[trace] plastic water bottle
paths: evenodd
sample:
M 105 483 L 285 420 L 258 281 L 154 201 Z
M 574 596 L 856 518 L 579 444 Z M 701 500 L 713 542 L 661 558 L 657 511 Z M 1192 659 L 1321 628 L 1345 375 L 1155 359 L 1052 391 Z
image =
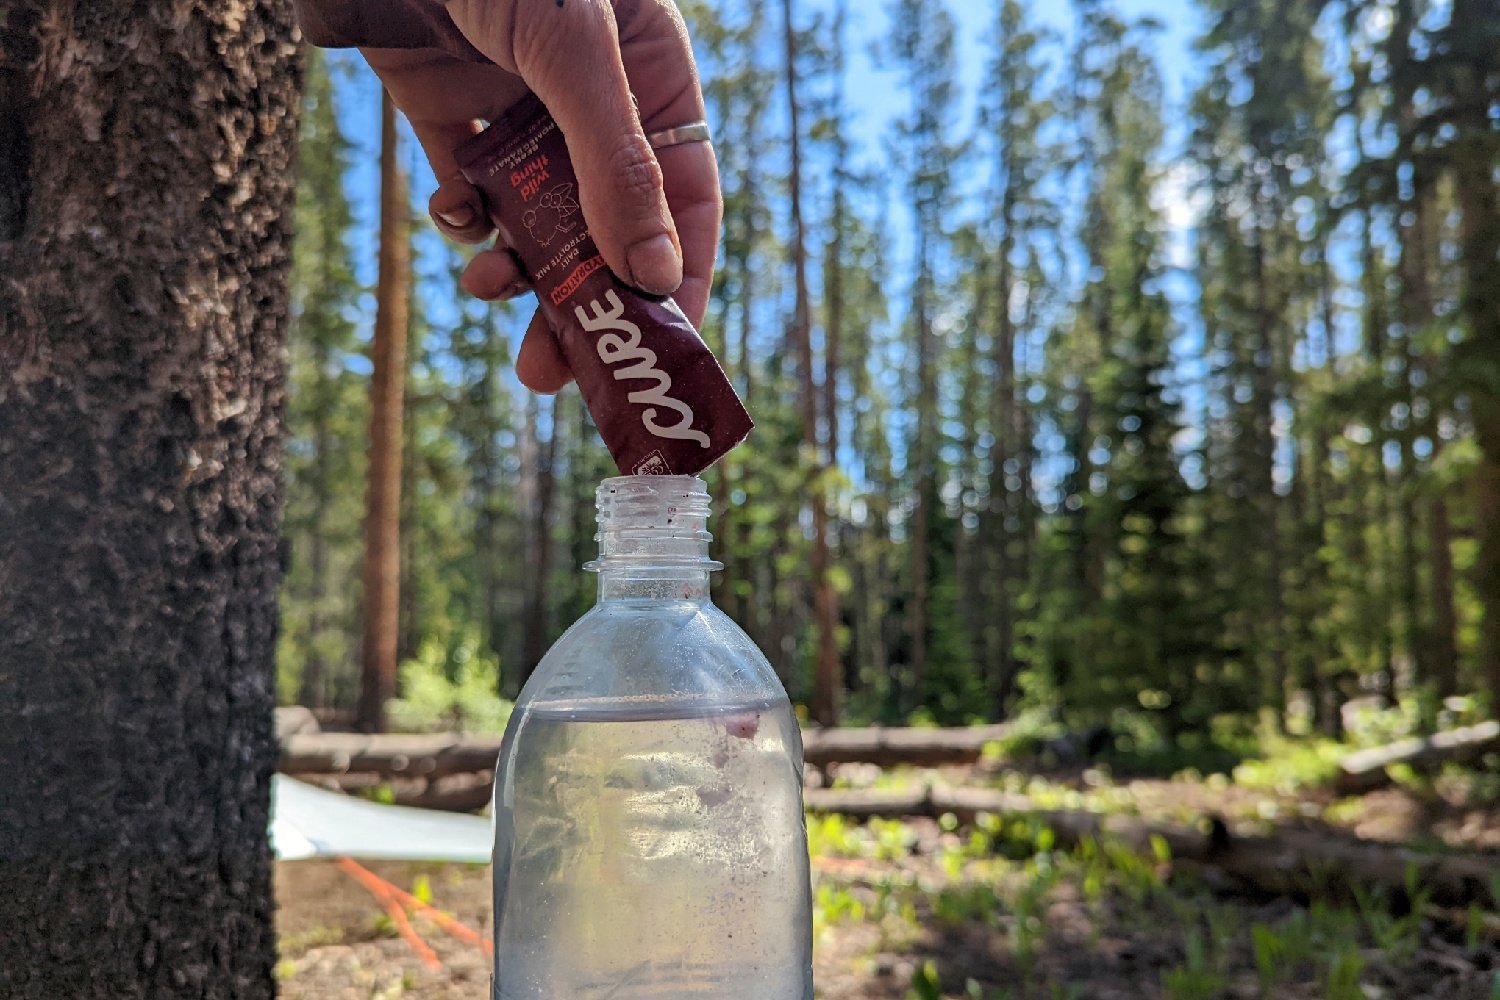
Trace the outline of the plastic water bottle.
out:
M 802 750 L 799 730 L 785 692 L 761 651 L 709 598 L 709 502 L 702 479 L 677 476 L 633 476 L 605 480 L 598 490 L 599 602 L 551 648 L 521 693 L 501 750 L 495 790 L 495 999 L 508 1000 L 812 1000 L 809 866 L 801 798 Z

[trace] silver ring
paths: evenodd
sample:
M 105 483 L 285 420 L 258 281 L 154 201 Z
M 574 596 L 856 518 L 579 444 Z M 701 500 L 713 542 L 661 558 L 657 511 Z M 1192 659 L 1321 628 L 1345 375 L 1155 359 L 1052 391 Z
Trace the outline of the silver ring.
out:
M 711 133 L 707 122 L 702 120 L 647 134 L 647 141 L 653 149 L 661 149 L 673 146 L 695 142 L 711 142 Z

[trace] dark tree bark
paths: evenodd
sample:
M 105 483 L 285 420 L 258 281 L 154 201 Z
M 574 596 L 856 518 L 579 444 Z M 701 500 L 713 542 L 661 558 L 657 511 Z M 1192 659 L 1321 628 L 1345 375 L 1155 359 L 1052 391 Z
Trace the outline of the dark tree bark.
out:
M 382 127 L 380 241 L 371 392 L 370 457 L 365 532 L 362 679 L 356 722 L 363 731 L 382 731 L 385 727 L 385 704 L 395 694 L 400 602 L 400 500 L 402 477 L 402 427 L 408 329 L 410 268 L 409 217 L 405 180 L 397 159 L 396 113 L 388 95 L 382 95 Z
M 11 0 L 0 33 L 0 620 L 0 757 L 8 767 L 0 798 L 0 996 L 22 1000 L 271 998 L 275 991 L 268 805 L 275 750 L 272 721 L 276 591 L 280 570 L 281 430 L 293 164 L 300 72 L 290 0 L 61 5 Z

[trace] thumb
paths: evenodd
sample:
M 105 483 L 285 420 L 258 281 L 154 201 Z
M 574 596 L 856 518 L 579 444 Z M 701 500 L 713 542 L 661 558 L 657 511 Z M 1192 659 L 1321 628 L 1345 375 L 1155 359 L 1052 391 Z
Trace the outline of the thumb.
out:
M 479 50 L 505 68 L 517 73 L 548 107 L 564 135 L 579 181 L 579 197 L 585 220 L 607 264 L 627 283 L 652 294 L 672 294 L 683 281 L 681 248 L 665 195 L 661 168 L 645 136 L 627 80 L 613 7 L 608 0 L 571 0 L 563 5 L 483 2 L 455 0 L 447 7 L 456 24 Z

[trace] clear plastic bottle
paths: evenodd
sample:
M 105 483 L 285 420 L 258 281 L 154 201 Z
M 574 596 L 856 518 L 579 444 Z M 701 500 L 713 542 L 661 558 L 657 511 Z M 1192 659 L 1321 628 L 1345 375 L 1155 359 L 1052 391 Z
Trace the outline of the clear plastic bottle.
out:
M 604 480 L 599 492 L 599 602 L 551 648 L 521 693 L 501 750 L 495 791 L 495 999 L 514 1000 L 812 1000 L 809 866 L 801 798 L 802 751 L 800 733 L 785 691 L 754 642 L 710 601 L 707 520 L 710 502 L 702 479 L 675 476 L 634 476 Z

